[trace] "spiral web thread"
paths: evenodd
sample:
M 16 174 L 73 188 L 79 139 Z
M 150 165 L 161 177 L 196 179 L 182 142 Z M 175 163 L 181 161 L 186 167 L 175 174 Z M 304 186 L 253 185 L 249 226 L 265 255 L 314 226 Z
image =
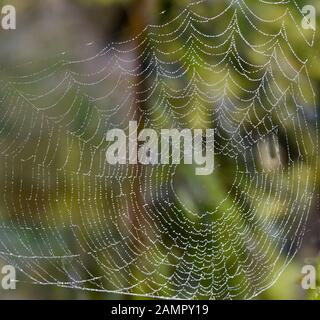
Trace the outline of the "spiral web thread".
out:
M 149 297 L 231 299 L 253 297 L 273 284 L 298 251 L 304 234 L 313 196 L 315 173 L 309 169 L 317 150 L 315 115 L 315 97 L 308 71 L 308 48 L 313 46 L 315 32 L 303 30 L 300 25 L 302 13 L 295 1 L 239 1 L 201 1 L 191 4 L 170 22 L 146 27 L 141 33 L 129 41 L 112 43 L 95 55 L 79 59 L 69 58 L 67 52 L 60 55 L 57 62 L 47 62 L 45 68 L 28 65 L 19 76 L 19 67 L 10 75 L 2 74 L 0 87 L 1 137 L 0 255 L 3 260 L 14 265 L 35 284 L 54 285 L 78 289 Z M 140 128 L 216 128 L 215 153 L 216 169 L 210 177 L 194 177 L 185 166 L 171 165 L 143 166 L 139 165 L 108 165 L 105 158 L 107 146 L 106 131 L 115 128 L 127 129 L 130 120 L 137 120 Z M 300 42 L 294 44 L 292 36 L 298 37 Z M 246 38 L 247 29 L 253 30 Z

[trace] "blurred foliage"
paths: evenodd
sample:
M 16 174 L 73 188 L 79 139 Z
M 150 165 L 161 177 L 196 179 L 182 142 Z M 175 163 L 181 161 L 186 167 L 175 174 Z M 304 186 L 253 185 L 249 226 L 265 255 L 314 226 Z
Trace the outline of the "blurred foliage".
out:
M 150 12 L 145 12 L 146 7 L 142 4 L 146 1 L 136 0 L 74 0 L 70 2 L 78 9 L 77 13 L 80 17 L 80 21 L 85 16 L 85 23 L 83 29 L 93 30 L 92 34 L 88 31 L 88 38 L 98 30 L 100 32 L 97 42 L 104 43 L 111 40 L 120 40 L 139 33 L 147 23 L 160 23 L 165 22 L 177 15 L 190 1 L 184 0 L 171 0 L 147 1 Z M 215 206 L 215 202 L 218 202 L 226 196 L 229 182 L 228 178 L 231 165 L 226 163 L 219 179 L 220 183 L 212 183 L 214 179 L 204 178 L 195 182 L 202 187 L 194 191 L 195 180 L 193 176 L 182 170 L 183 179 L 179 180 L 178 193 L 181 200 L 189 208 L 194 208 L 204 212 Z M 263 293 L 259 298 L 264 299 L 290 299 L 305 298 L 300 286 L 300 277 L 301 261 L 297 260 L 288 266 L 274 286 Z M 51 287 L 39 288 L 39 294 L 35 293 L 34 286 L 25 283 L 24 292 L 19 290 L 18 297 L 32 296 L 50 298 L 106 298 L 111 299 L 124 298 L 120 295 L 112 294 L 89 293 L 68 289 Z M 312 57 L 312 66 L 310 73 L 316 91 L 319 97 L 320 79 L 319 35 L 317 33 L 316 46 L 306 49 L 301 38 L 293 39 L 298 50 L 298 55 Z M 34 16 L 32 12 L 37 12 L 37 8 L 43 6 L 39 1 L 31 0 L 16 2 L 19 14 L 30 15 L 29 19 L 25 18 L 24 23 L 30 22 Z M 242 20 L 241 24 L 248 38 L 252 40 L 256 35 L 248 24 Z M 89 104 L 84 104 L 83 110 L 79 113 L 74 125 L 80 127 Z M 191 127 L 196 127 L 197 114 L 192 114 L 188 118 Z M 50 45 L 49 51 L 54 55 L 58 43 L 49 39 Z M 187 39 L 181 38 L 173 44 L 171 50 L 181 46 Z M 310 299 L 320 299 L 320 292 L 312 292 L 307 294 Z M 69 43 L 67 36 L 61 29 L 58 36 L 64 38 L 65 43 Z M 29 169 L 24 172 L 24 178 L 32 180 Z M 208 7 L 203 10 L 211 10 L 217 3 L 209 2 Z M 191 53 L 187 58 L 193 61 L 200 58 Z M 207 79 L 219 81 L 214 75 L 206 74 Z M 319 213 L 314 210 L 312 214 L 312 219 L 316 220 Z M 109 12 L 114 12 L 109 22 L 105 20 Z M 285 212 L 285 208 L 272 203 L 271 206 L 275 205 L 281 212 Z M 72 202 L 72 197 L 68 189 L 67 201 Z M 311 252 L 316 253 L 319 248 L 317 243 Z M 240 49 L 244 53 L 250 54 L 244 46 Z M 41 51 L 34 52 L 29 55 L 42 55 Z M 255 56 L 251 56 L 250 60 L 259 63 Z M 166 12 L 163 14 L 151 15 L 152 12 Z M 298 1 L 301 6 L 310 1 Z M 216 27 L 222 30 L 226 27 L 222 24 Z M 226 208 L 232 207 L 233 203 L 226 203 Z M 320 176 L 317 176 L 317 185 L 320 186 Z M 216 199 L 211 199 L 210 194 L 216 194 Z M 78 36 L 84 36 L 86 32 L 79 32 Z M 53 59 L 48 52 L 47 61 Z M 45 189 L 42 198 L 48 197 Z M 320 13 L 320 5 L 317 1 L 316 5 Z M 275 23 L 273 27 L 275 31 L 279 26 Z M 119 32 L 114 39 L 114 30 Z M 66 25 L 72 30 L 72 23 Z M 159 122 L 164 121 L 159 114 Z M 0 291 L 0 296 L 8 294 Z M 270 17 L 277 14 L 271 11 Z M 253 6 L 260 5 L 252 1 Z M 18 235 L 12 234 L 14 240 Z M 316 161 L 312 166 L 317 167 Z M 287 30 L 292 34 L 294 30 Z M 11 62 L 9 57 L 6 63 Z M 73 157 L 77 158 L 76 151 Z M 47 38 L 43 43 L 45 47 Z M 27 54 L 21 50 L 22 55 Z M 273 32 L 272 28 L 267 32 Z M 182 233 L 187 231 L 178 230 Z M 33 242 L 32 238 L 27 241 Z M 5 2 L 0 0 L 0 4 Z M 72 97 L 67 97 L 70 101 Z M 69 170 L 72 171 L 71 164 Z M 254 205 L 259 206 L 259 202 Z M 318 274 L 320 275 L 320 268 Z

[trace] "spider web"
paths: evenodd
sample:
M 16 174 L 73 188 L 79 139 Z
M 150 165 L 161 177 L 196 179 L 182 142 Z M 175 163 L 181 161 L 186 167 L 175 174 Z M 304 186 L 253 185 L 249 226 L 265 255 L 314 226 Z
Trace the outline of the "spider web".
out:
M 317 154 L 317 128 L 315 122 L 315 97 L 308 71 L 308 50 L 314 43 L 314 32 L 303 30 L 299 24 L 303 16 L 295 1 L 238 1 L 201 1 L 191 4 L 175 18 L 164 24 L 147 26 L 139 35 L 125 42 L 111 43 L 97 54 L 79 59 L 68 57 L 69 52 L 62 53 L 55 62 L 46 61 L 46 67 L 24 66 L 23 75 L 18 67 L 8 75 L 2 74 L 0 91 L 1 117 L 0 133 L 1 139 L 0 256 L 29 277 L 33 283 L 120 294 L 181 299 L 209 298 L 214 299 L 252 298 L 272 285 L 296 254 L 302 241 L 313 197 L 315 173 L 311 165 Z M 106 132 L 114 127 L 128 130 L 128 123 L 137 120 L 140 128 L 214 128 L 216 133 L 215 150 L 215 171 L 211 176 L 195 177 L 185 165 L 108 165 L 105 158 L 107 146 Z

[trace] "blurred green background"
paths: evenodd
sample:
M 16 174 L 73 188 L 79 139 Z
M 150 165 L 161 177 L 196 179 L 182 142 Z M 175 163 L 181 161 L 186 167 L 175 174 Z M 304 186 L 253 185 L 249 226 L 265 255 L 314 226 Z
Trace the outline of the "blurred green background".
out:
M 129 39 L 141 32 L 146 25 L 165 23 L 176 16 L 191 2 L 186 0 L 40 0 L 29 0 L 21 1 L 9 0 L 17 9 L 17 30 L 10 32 L 0 30 L 0 56 L 2 77 L 10 76 L 17 66 L 23 70 L 30 70 L 26 62 L 31 61 L 42 61 L 54 63 L 58 53 L 71 51 L 78 56 L 97 52 L 111 42 Z M 319 197 L 315 194 L 304 240 L 298 254 L 285 270 L 275 284 L 257 297 L 257 299 L 320 299 L 320 295 L 317 290 L 305 291 L 301 289 L 301 267 L 307 264 L 320 265 L 320 226 Z M 119 294 L 91 292 L 65 288 L 60 288 L 53 285 L 34 285 L 22 274 L 18 272 L 17 291 L 5 291 L 0 289 L 0 299 L 7 299 L 15 298 L 20 299 L 30 298 L 35 299 L 136 299 L 138 298 Z M 306 48 L 297 34 L 296 39 L 291 39 L 300 54 L 310 57 L 310 66 L 309 71 L 312 84 L 317 96 L 317 103 L 319 107 L 320 78 L 319 34 L 317 30 L 314 48 Z M 222 190 L 230 184 L 227 165 L 218 183 L 205 180 L 206 188 L 211 191 Z M 317 195 L 319 190 L 320 173 L 317 169 L 318 161 L 311 159 L 312 172 L 317 172 L 316 181 Z M 256 31 L 242 21 L 248 39 L 255 39 Z M 192 207 L 194 203 L 190 193 L 182 188 L 181 197 Z M 296 1 L 301 7 L 305 4 L 313 4 L 320 13 L 320 4 L 316 1 Z M 211 202 L 204 199 L 202 210 L 210 210 Z M 219 1 L 208 1 L 208 14 L 214 5 L 220 5 Z M 193 171 L 186 173 L 186 182 L 192 184 Z M 184 39 L 178 39 L 176 43 L 172 44 L 174 51 Z M 9 1 L 0 1 L 0 6 L 7 5 Z M 270 16 L 277 16 L 277 12 L 270 11 Z M 313 129 L 312 134 L 318 134 L 314 127 L 310 124 Z M 4 166 L 2 165 L 1 174 L 4 178 Z M 266 32 L 272 32 L 271 27 L 267 27 Z M 5 96 L 5 91 L 1 89 L 1 96 Z M 314 123 L 316 119 L 311 119 L 309 123 Z M 249 1 L 253 6 L 260 6 Z M 0 210 L 5 210 L 3 203 Z M 89 42 L 94 45 L 86 46 Z M 292 3 L 292 10 L 296 6 Z M 148 110 L 149 106 L 142 106 Z M 320 279 L 320 267 L 318 275 Z

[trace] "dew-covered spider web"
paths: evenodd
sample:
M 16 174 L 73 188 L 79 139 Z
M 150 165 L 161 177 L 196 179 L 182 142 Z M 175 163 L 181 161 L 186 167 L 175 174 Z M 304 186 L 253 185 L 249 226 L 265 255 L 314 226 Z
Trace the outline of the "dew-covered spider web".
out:
M 151 297 L 195 299 L 199 298 L 222 299 L 252 298 L 272 285 L 295 256 L 302 242 L 313 197 L 315 172 L 310 169 L 317 154 L 317 136 L 315 96 L 309 74 L 309 52 L 314 43 L 315 31 L 301 28 L 302 12 L 295 1 L 196 1 L 188 6 L 176 17 L 158 25 L 150 25 L 129 41 L 111 43 L 94 55 L 86 53 L 91 44 L 84 46 L 82 58 L 75 58 L 69 51 L 58 55 L 56 60 L 27 64 L 1 74 L 0 97 L 0 171 L 0 256 L 4 261 L 14 265 L 34 283 L 94 291 Z M 192 128 L 215 128 L 215 169 L 212 175 L 198 176 L 187 165 L 109 165 L 106 161 L 106 132 L 113 128 L 127 129 L 131 120 L 137 121 L 140 128 Z

